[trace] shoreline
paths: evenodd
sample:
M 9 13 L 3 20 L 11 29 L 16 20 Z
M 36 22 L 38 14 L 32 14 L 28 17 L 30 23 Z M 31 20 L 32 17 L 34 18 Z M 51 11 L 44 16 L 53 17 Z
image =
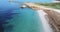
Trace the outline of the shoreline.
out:
M 50 31 L 50 32 L 59 32 L 60 31 L 57 25 L 55 23 L 60 23 L 59 21 L 60 21 L 60 10 L 51 8 L 45 6 L 39 6 L 33 3 L 25 3 L 25 5 L 27 5 L 29 8 L 36 10 L 39 15 L 40 15 L 39 17 L 41 17 L 42 23 L 43 24 L 43 27 L 45 31 L 46 32 Z M 42 15 L 44 16 L 43 14 L 44 14 L 43 12 L 47 13 L 48 14 L 48 19 L 49 19 L 49 21 L 44 21 L 49 24 L 48 25 L 47 24 L 44 24 L 43 20 L 42 20 L 42 18 L 44 19 L 44 17 L 42 17 Z M 51 29 L 46 28 L 48 26 L 49 28 L 51 28 Z M 52 28 L 50 27 L 52 25 L 53 26 Z M 40 11 L 42 10 L 43 12 Z M 52 20 L 52 18 L 54 19 Z M 60 24 L 58 24 L 59 26 Z M 47 25 L 47 26 L 44 25 Z M 54 16 L 54 15 L 56 15 Z M 57 18 L 57 17 L 59 17 Z M 54 30 L 54 29 L 56 29 Z M 47 30 L 49 30 L 47 31 Z M 41 13 L 42 13 L 42 14 Z M 50 18 L 49 18 L 50 17 Z M 45 20 L 46 20 L 46 19 Z M 59 19 L 59 20 L 58 19 Z M 53 28 L 54 27 L 54 28 Z M 52 30 L 52 31 L 51 31 Z
M 33 4 L 30 3 L 30 5 L 28 4 L 26 4 L 30 6 L 27 6 L 35 10 L 36 10 L 37 14 L 38 12 L 39 18 L 40 18 L 42 23 L 43 29 L 44 32 L 52 32 L 52 28 L 51 28 L 49 23 L 48 22 L 48 21 L 45 17 L 46 13 L 41 9 L 45 7 L 42 7 L 40 10 L 40 6 Z

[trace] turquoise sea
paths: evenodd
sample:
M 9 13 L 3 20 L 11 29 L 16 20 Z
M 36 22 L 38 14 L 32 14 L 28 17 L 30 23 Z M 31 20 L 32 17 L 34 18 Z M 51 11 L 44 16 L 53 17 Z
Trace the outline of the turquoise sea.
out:
M 36 11 L 31 9 L 27 7 L 23 9 L 22 8 L 18 8 L 23 4 L 14 3 L 10 3 L 6 0 L 0 0 L 0 32 L 43 32 L 43 29 L 41 21 L 39 18 L 39 17 Z M 28 1 L 29 2 L 31 0 Z M 20 0 L 18 0 L 18 1 L 19 1 Z M 23 3 L 23 0 L 22 1 Z M 35 1 L 36 1 L 37 0 L 35 0 Z M 26 0 L 26 1 L 27 1 L 27 0 Z
M 19 9 L 13 11 L 16 11 L 11 14 L 15 14 L 11 16 L 13 17 L 9 20 L 5 20 L 8 22 L 10 23 L 4 25 L 5 31 L 3 32 L 42 32 L 43 30 L 41 21 L 39 24 L 39 20 L 40 20 L 38 16 L 37 12 L 29 8 L 25 8 L 23 9 L 19 8 Z M 16 14 L 16 12 L 17 12 L 17 13 Z

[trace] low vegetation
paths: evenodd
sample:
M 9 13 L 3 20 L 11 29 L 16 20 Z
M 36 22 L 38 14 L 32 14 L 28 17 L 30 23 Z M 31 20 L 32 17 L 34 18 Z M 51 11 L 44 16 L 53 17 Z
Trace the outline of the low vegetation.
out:
M 53 8 L 58 9 L 60 9 L 60 3 L 36 3 L 34 4 L 41 5 Z

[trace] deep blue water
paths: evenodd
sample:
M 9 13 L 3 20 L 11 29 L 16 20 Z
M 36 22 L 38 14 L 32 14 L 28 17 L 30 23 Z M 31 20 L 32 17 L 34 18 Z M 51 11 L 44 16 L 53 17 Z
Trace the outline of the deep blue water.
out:
M 20 9 L 22 8 L 20 8 L 15 10 L 13 11 L 15 12 L 11 13 L 15 15 L 12 15 L 12 18 L 8 20 L 5 20 L 9 23 L 8 24 L 4 24 L 4 29 L 5 27 L 4 32 L 42 32 L 43 30 L 41 21 L 39 24 L 39 20 L 40 20 L 37 13 L 35 13 L 37 12 L 29 8 Z M 17 13 L 15 13 L 16 10 Z
M 21 6 L 21 4 L 17 4 L 17 3 L 9 3 L 7 0 L 0 0 L 0 32 L 42 32 L 43 30 L 42 30 L 43 28 L 42 28 L 42 25 L 40 21 L 40 24 L 37 23 L 39 22 L 39 18 L 37 12 L 27 7 L 27 8 L 21 9 L 21 8 L 19 8 Z M 18 1 L 24 2 L 24 0 L 18 0 Z M 29 2 L 29 1 L 31 2 L 30 0 L 26 0 L 26 2 Z M 37 2 L 41 0 L 38 0 Z M 36 2 L 36 0 L 34 2 Z M 17 1 L 17 0 L 16 0 Z M 33 0 L 32 0 L 33 1 Z M 45 0 L 44 0 L 45 1 Z M 50 1 L 50 0 L 49 1 Z M 41 1 L 42 2 L 42 1 Z
M 10 3 L 9 5 L 2 6 L 2 5 L 4 5 L 4 4 L 1 5 L 2 6 L 2 8 L 0 9 L 0 32 L 42 32 L 43 30 L 41 22 L 39 23 L 39 21 L 40 20 L 36 11 L 29 8 L 27 7 L 23 9 L 18 7 L 22 5 L 16 5 L 13 3 L 14 5 L 13 5 Z M 12 7 L 9 7 L 10 6 L 12 5 Z M 8 7 L 5 7 L 5 6 L 8 6 Z M 3 7 L 5 7 L 4 9 Z M 15 5 L 15 6 L 14 5 Z
M 19 5 L 14 3 L 10 3 L 4 0 L 0 0 L 0 32 L 3 32 L 4 30 L 4 24 L 8 24 L 9 22 L 6 21 L 9 20 L 13 18 L 12 15 L 15 15 L 10 12 L 13 12 L 14 9 L 18 9 L 18 7 Z

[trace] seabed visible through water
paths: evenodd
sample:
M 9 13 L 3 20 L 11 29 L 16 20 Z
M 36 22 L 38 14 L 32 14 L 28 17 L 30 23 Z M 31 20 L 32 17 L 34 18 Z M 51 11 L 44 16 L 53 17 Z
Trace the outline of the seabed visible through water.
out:
M 27 8 L 22 9 L 20 8 L 13 11 L 12 14 L 13 14 L 11 19 L 9 20 L 5 20 L 9 23 L 8 24 L 4 24 L 4 29 L 5 27 L 4 32 L 43 32 L 42 23 L 41 23 L 38 15 L 37 12 L 27 7 Z

